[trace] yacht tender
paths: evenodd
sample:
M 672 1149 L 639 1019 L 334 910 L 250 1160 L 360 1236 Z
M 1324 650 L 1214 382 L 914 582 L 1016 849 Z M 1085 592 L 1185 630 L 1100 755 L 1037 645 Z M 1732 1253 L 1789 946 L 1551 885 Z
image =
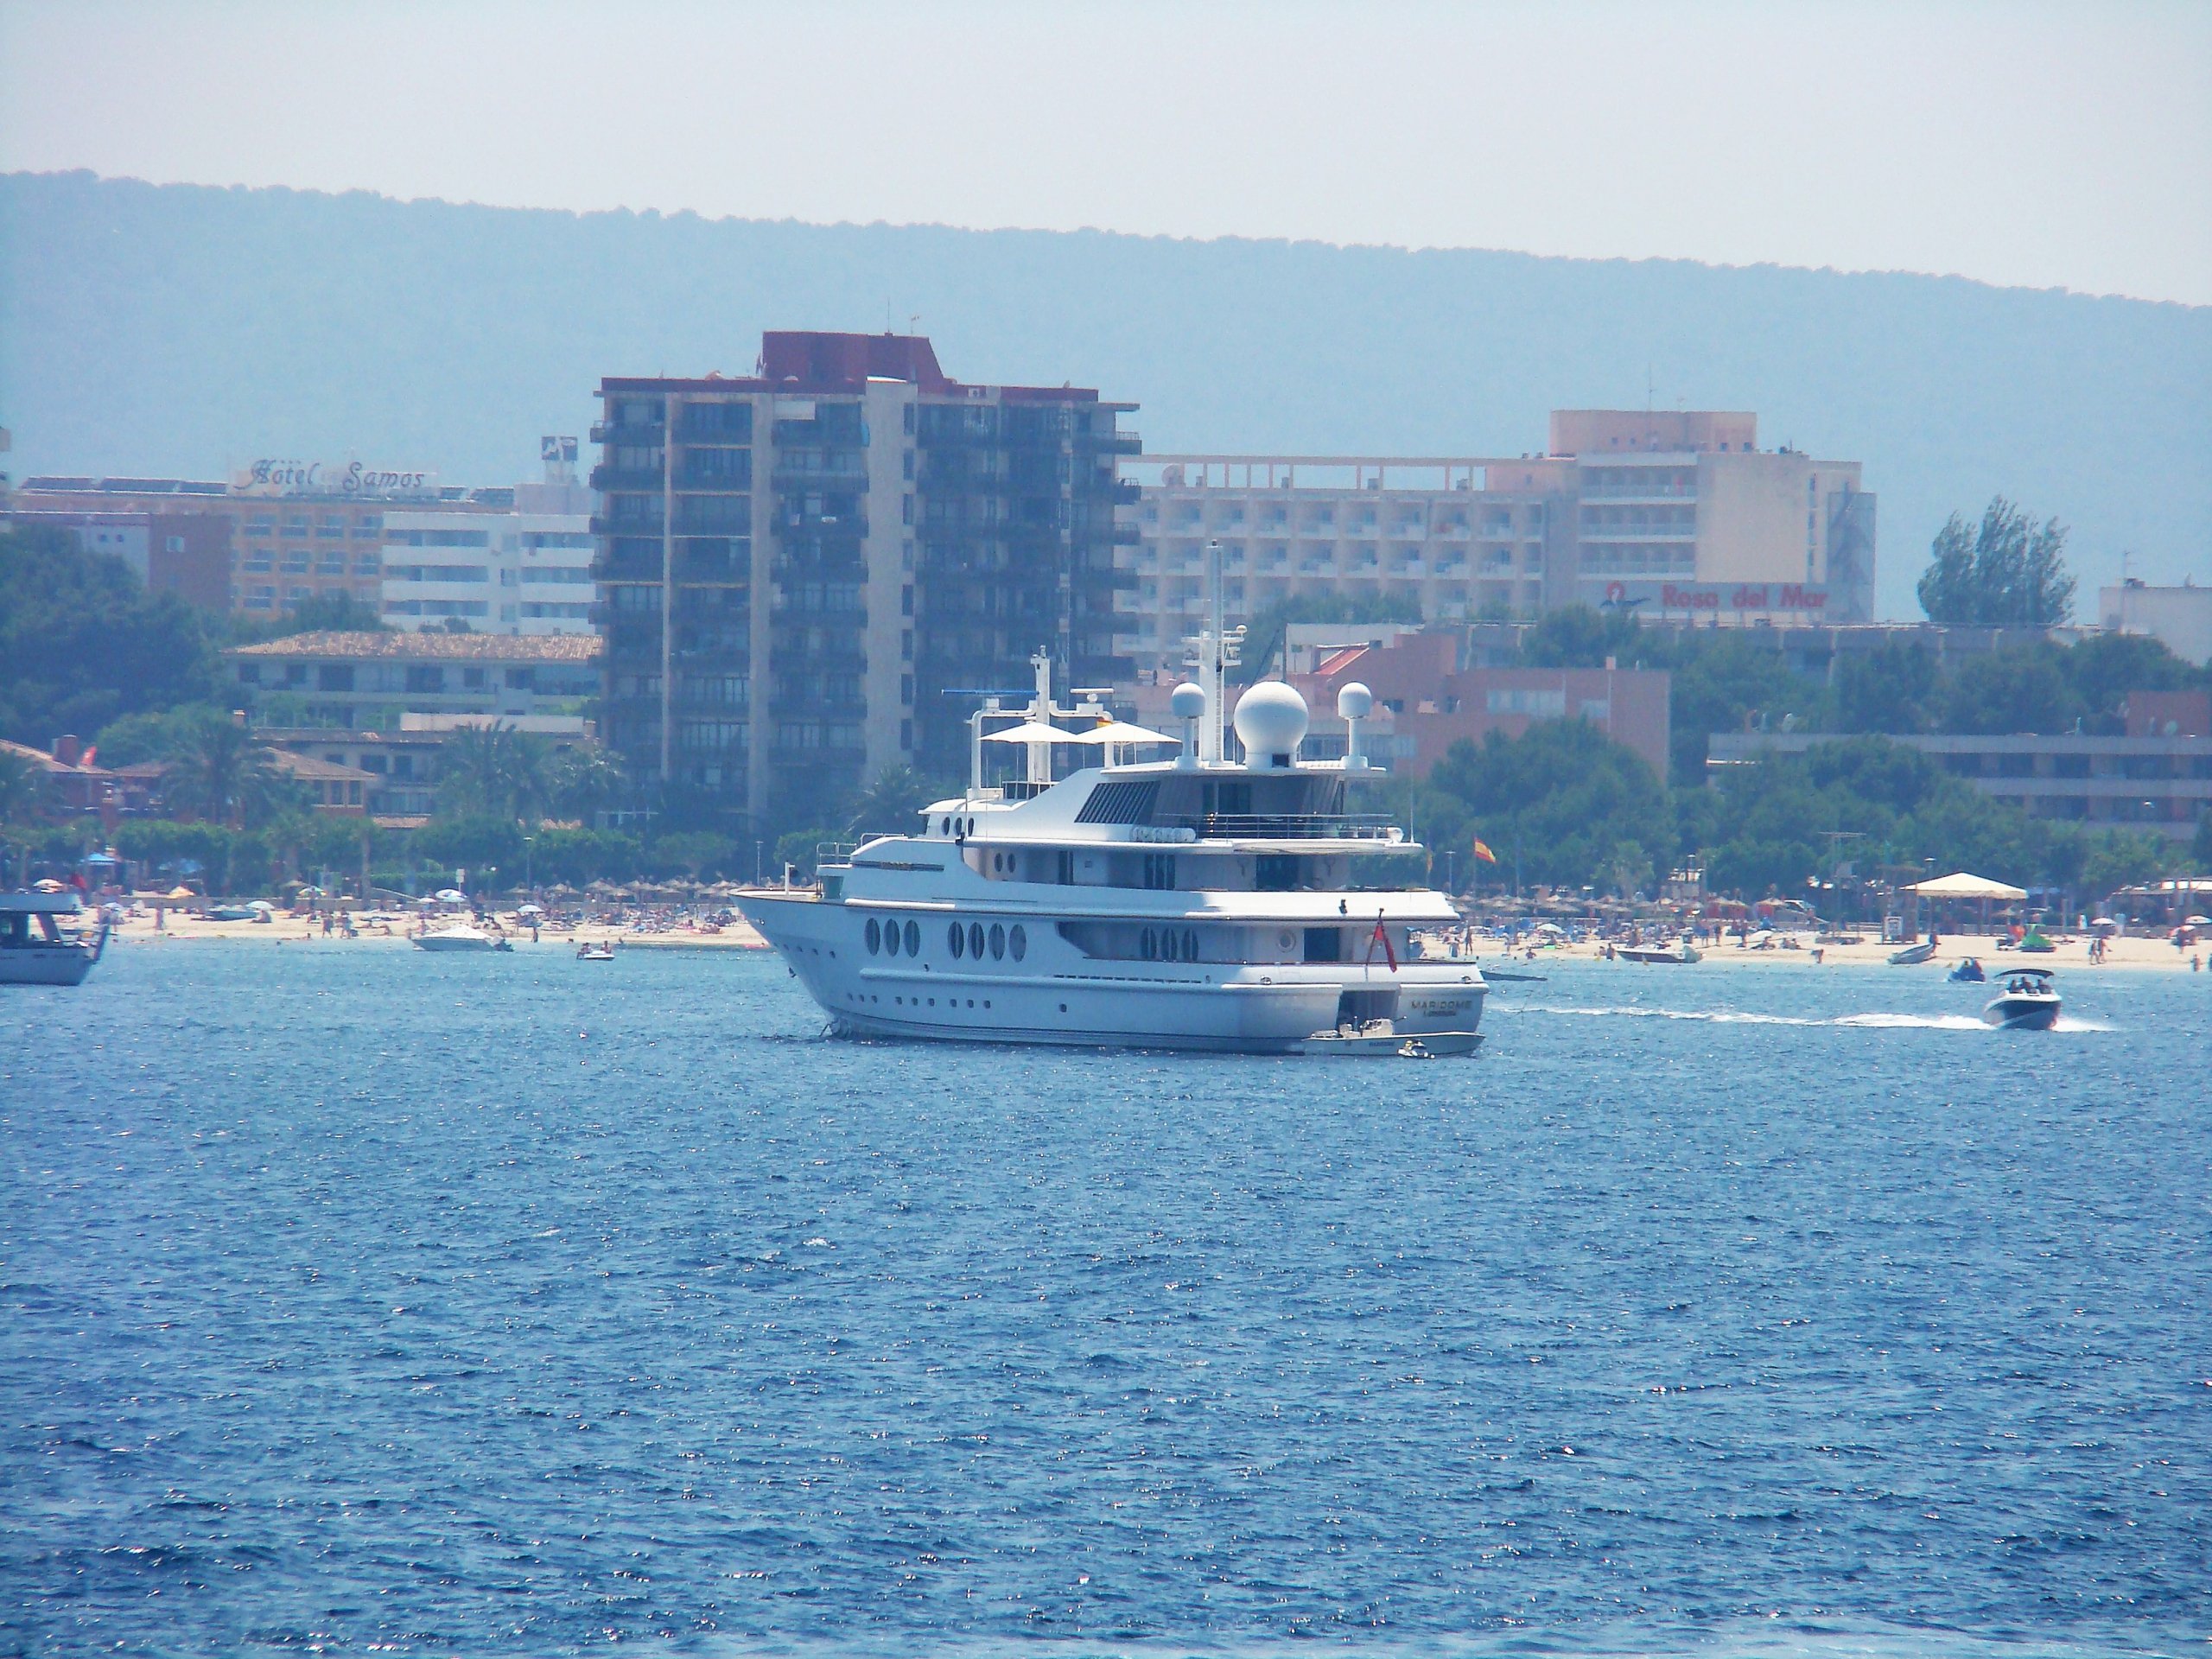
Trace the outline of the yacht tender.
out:
M 1472 961 L 1422 959 L 1409 935 L 1459 920 L 1448 899 L 1427 885 L 1427 855 L 1384 819 L 1348 812 L 1347 785 L 1374 773 L 1358 753 L 1358 725 L 1373 702 L 1364 687 L 1344 686 L 1338 701 L 1352 734 L 1344 760 L 1299 762 L 1308 710 L 1294 687 L 1268 681 L 1246 690 L 1234 715 L 1246 760 L 1224 760 L 1217 660 L 1208 687 L 1179 686 L 1170 704 L 1186 728 L 1177 760 L 1116 764 L 1117 754 L 1177 740 L 1111 720 L 1096 700 L 1057 709 L 1041 659 L 1035 699 L 1026 711 L 988 705 L 970 718 L 975 782 L 963 795 L 928 807 L 918 833 L 879 836 L 819 866 L 820 892 L 749 889 L 737 904 L 845 1034 L 966 1041 L 1132 1046 L 1243 1052 L 1294 1052 L 1323 1033 L 1373 1039 L 1352 1046 L 1396 1049 L 1410 1039 L 1460 1038 L 1427 1051 L 1471 1052 L 1487 986 Z M 984 788 L 982 757 L 987 741 L 1023 746 L 1029 760 L 1022 782 Z M 1059 744 L 1096 745 L 1108 761 L 1052 779 L 1050 751 Z

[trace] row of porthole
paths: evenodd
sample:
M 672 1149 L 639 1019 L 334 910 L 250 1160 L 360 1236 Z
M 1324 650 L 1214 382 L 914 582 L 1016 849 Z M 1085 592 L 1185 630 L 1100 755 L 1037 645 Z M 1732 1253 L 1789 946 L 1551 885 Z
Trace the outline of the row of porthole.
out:
M 975 832 L 976 822 L 972 817 L 960 819 L 946 817 L 939 819 L 941 834 L 948 836 L 957 835 L 963 837 L 973 836 Z
M 968 955 L 981 962 L 987 950 L 993 960 L 1001 960 L 1010 955 L 1016 963 L 1026 958 L 1027 938 L 1025 926 L 1017 923 L 1009 930 L 1001 924 L 992 924 L 987 931 L 980 922 L 963 925 L 957 922 L 948 925 L 947 944 L 956 960 Z M 918 956 L 921 947 L 920 929 L 912 918 L 903 924 L 871 918 L 866 924 L 864 939 L 869 954 Z

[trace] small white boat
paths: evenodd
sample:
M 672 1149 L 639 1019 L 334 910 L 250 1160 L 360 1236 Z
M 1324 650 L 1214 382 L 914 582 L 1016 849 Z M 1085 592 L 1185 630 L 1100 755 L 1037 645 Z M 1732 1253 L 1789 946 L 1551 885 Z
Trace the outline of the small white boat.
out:
M 507 941 L 467 925 L 457 925 L 436 931 L 418 936 L 414 942 L 417 948 L 430 951 L 511 950 L 512 947 Z
M 0 893 L 0 984 L 74 986 L 81 983 L 102 954 L 110 930 L 104 921 L 90 943 L 60 926 L 57 918 L 78 914 L 83 907 L 76 893 L 70 892 L 57 894 L 40 893 Z
M 1616 953 L 1621 959 L 1635 963 L 1654 964 L 1682 964 L 1694 963 L 1702 959 L 1702 953 L 1685 939 L 1674 946 L 1662 947 L 1643 946 L 1624 946 L 1617 948 Z
M 580 961 L 611 961 L 614 959 L 615 951 L 612 943 L 588 944 L 580 944 L 575 957 Z
M 1473 1054 L 1482 1044 L 1482 1035 L 1470 1032 L 1445 1032 L 1400 1033 L 1389 1020 L 1374 1020 L 1357 1028 L 1345 1027 L 1316 1033 L 1299 1046 L 1299 1052 L 1313 1057 L 1430 1058 Z
M 1931 939 L 1905 947 L 1891 954 L 1886 960 L 1890 965 L 1916 965 L 1926 963 L 1932 959 L 1937 948 L 1936 941 Z
M 2061 998 L 2051 987 L 2051 970 L 2037 969 L 2015 969 L 2007 973 L 2003 993 L 1986 1006 L 1983 1017 L 1988 1023 L 2005 1030 L 2050 1030 L 2054 1027 L 2061 1010 Z

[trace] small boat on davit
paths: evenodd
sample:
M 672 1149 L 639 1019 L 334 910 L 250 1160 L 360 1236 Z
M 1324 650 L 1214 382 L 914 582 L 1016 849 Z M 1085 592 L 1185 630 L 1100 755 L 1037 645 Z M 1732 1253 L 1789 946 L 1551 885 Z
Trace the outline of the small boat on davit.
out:
M 2050 1030 L 2056 1024 L 2062 1001 L 2051 985 L 2051 971 L 2039 969 L 2015 969 L 2007 973 L 2003 993 L 1986 1006 L 1983 1018 L 1990 1024 L 2006 1030 Z

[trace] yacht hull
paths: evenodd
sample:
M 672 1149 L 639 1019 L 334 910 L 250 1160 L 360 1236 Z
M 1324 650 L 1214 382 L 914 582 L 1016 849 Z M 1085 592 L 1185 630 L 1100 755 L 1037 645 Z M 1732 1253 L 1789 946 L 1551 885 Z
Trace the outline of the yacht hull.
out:
M 982 919 L 1025 923 L 1029 941 L 1023 960 L 955 961 L 944 955 L 890 959 L 866 953 L 861 933 L 870 912 L 813 898 L 748 895 L 738 906 L 823 1009 L 836 1034 L 918 1040 L 1273 1053 L 1296 1052 L 1308 1038 L 1338 1025 L 1347 992 L 1393 997 L 1395 1026 L 1402 1036 L 1475 1031 L 1487 988 L 1471 963 L 1408 963 L 1393 974 L 1359 967 L 1111 962 L 1086 959 L 1058 938 L 1050 919 L 998 914 Z
M 83 983 L 98 958 L 98 952 L 86 945 L 44 945 L 0 950 L 0 984 L 75 986 Z

